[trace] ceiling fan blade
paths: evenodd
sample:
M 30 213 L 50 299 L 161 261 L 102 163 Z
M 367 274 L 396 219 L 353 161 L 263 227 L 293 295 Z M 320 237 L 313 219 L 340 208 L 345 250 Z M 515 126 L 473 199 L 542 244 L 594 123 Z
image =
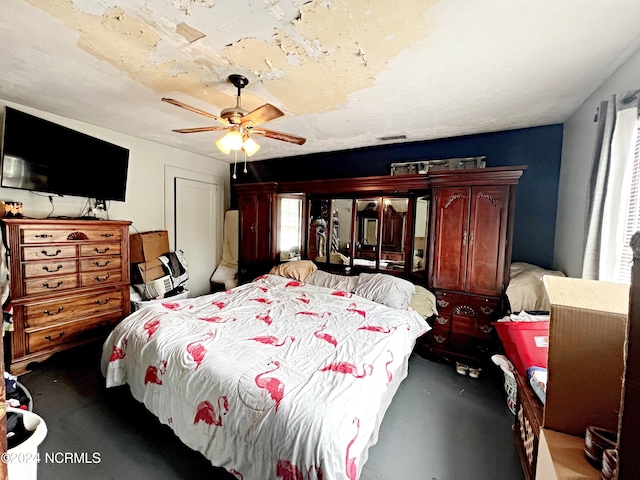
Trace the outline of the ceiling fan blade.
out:
M 176 129 L 172 130 L 173 132 L 182 133 L 192 133 L 212 131 L 227 130 L 227 127 L 221 126 L 211 126 L 207 127 L 199 127 L 183 129 Z
M 305 138 L 289 134 L 266 129 L 261 129 L 250 129 L 251 134 L 254 134 L 266 137 L 295 144 L 302 145 L 306 142 Z
M 282 111 L 276 107 L 270 104 L 265 104 L 243 116 L 241 125 L 251 127 L 256 126 L 284 115 Z
M 179 107 L 183 108 L 192 112 L 200 114 L 209 118 L 215 119 L 217 121 L 227 126 L 230 125 L 228 121 L 222 118 L 199 109 L 185 104 L 181 102 L 174 99 L 163 97 L 161 100 L 167 103 L 169 103 Z

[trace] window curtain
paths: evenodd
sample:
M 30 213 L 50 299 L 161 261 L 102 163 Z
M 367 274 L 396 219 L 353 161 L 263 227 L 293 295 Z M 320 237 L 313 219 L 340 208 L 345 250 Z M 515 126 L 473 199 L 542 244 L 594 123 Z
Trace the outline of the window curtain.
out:
M 630 191 L 634 154 L 638 125 L 638 110 L 640 103 L 640 89 L 613 96 L 601 103 L 599 108 L 597 134 L 590 182 L 587 194 L 587 214 L 583 268 L 582 278 L 615 282 L 618 277 L 621 255 L 624 245 L 624 223 Z

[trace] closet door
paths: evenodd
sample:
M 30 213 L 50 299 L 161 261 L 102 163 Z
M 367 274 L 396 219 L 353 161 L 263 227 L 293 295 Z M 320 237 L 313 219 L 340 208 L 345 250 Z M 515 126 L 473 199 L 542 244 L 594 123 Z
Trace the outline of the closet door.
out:
M 458 291 L 464 291 L 467 265 L 467 240 L 469 232 L 469 209 L 471 189 L 467 187 L 435 188 L 434 208 L 435 218 L 431 281 L 431 286 L 435 288 Z
M 509 190 L 509 186 L 484 186 L 471 188 L 471 202 L 468 241 L 468 249 L 466 285 L 466 292 L 475 294 L 493 296 L 501 296 L 503 289 L 506 241 L 507 235 Z

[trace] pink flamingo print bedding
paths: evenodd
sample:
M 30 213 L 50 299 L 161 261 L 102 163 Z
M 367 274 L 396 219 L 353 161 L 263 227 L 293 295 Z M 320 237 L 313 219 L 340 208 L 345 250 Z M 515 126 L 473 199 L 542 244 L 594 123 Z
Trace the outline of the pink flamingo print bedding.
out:
M 410 307 L 404 310 L 394 309 L 348 293 L 310 285 L 273 275 L 267 275 L 228 291 L 180 301 L 155 304 L 135 312 L 117 325 L 104 343 L 101 367 L 108 387 L 128 384 L 134 397 L 174 431 L 186 445 L 204 454 L 214 465 L 224 467 L 240 480 L 357 480 L 368 455 L 368 448 L 376 442 L 382 417 L 400 383 L 407 375 L 408 359 L 418 337 L 430 330 L 427 322 Z

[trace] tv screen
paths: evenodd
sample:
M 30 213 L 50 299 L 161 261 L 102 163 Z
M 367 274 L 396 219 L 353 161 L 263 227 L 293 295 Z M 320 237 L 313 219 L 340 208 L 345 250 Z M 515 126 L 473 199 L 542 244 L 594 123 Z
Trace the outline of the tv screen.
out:
M 129 150 L 119 146 L 14 109 L 10 107 L 5 107 L 2 147 L 1 186 L 55 194 L 77 196 L 108 200 L 125 201 Z

